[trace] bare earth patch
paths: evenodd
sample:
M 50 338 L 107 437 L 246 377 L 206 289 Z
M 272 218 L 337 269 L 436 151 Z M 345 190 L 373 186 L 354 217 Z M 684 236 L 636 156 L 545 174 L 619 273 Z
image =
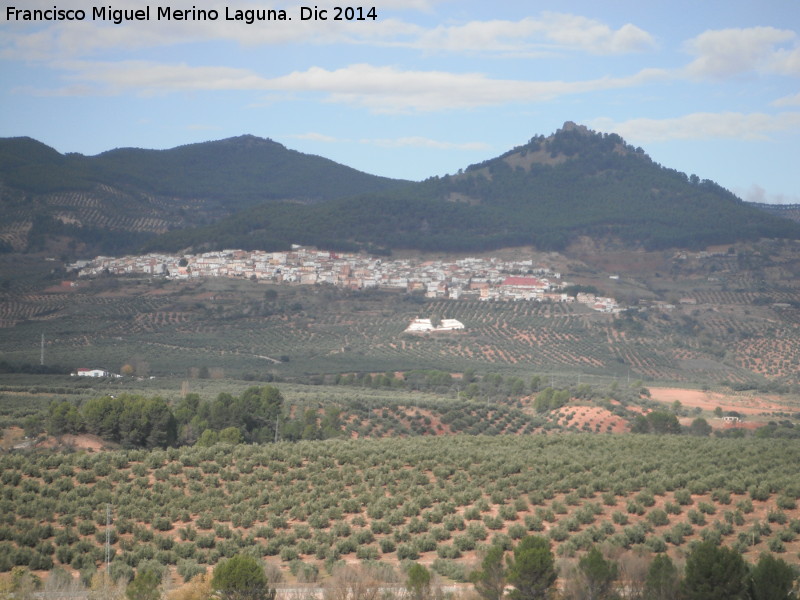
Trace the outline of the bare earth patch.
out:
M 794 410 L 785 404 L 781 404 L 778 398 L 765 395 L 752 395 L 724 394 L 716 392 L 708 392 L 700 390 L 673 388 L 657 388 L 650 388 L 651 398 L 656 401 L 671 404 L 677 400 L 685 407 L 693 408 L 698 407 L 704 410 L 712 411 L 718 406 L 724 411 L 735 411 L 743 414 L 756 415 L 766 412 Z
M 602 433 L 623 433 L 629 430 L 628 421 L 601 407 L 577 405 L 569 405 L 561 408 L 557 412 L 557 419 L 563 424 L 576 426 L 582 430 L 586 424 L 591 431 L 596 431 Z M 572 417 L 567 421 L 566 416 L 572 413 Z
M 99 437 L 95 435 L 87 434 L 77 435 L 66 434 L 56 437 L 49 437 L 38 446 L 45 448 L 70 447 L 78 449 L 93 451 L 99 451 L 109 449 L 110 445 Z

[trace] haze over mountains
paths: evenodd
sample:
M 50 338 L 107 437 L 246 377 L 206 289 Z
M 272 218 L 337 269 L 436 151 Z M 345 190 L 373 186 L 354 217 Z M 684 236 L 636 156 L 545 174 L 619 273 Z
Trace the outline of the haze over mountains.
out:
M 632 147 L 616 134 L 600 134 L 569 122 L 549 137 L 537 136 L 524 145 L 452 175 L 411 182 L 369 175 L 320 157 L 295 152 L 271 140 L 245 136 L 163 150 L 117 149 L 92 157 L 60 153 L 30 138 L 0 138 L 0 201 L 5 221 L 0 227 L 0 247 L 6 251 L 59 251 L 73 255 L 133 253 L 144 250 L 216 249 L 226 247 L 280 249 L 294 243 L 344 250 L 366 249 L 384 253 L 403 248 L 444 251 L 477 251 L 524 245 L 559 250 L 581 235 L 609 238 L 631 247 L 658 248 L 677 247 L 692 248 L 764 238 L 800 238 L 800 224 L 747 204 L 717 184 L 658 165 L 642 149 Z

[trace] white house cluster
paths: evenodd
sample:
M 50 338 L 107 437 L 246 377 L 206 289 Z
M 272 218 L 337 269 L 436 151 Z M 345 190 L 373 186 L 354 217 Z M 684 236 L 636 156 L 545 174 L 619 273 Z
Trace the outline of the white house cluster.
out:
M 212 277 L 235 277 L 270 283 L 315 285 L 325 284 L 352 289 L 383 288 L 423 294 L 428 298 L 527 301 L 571 302 L 576 300 L 562 291 L 566 285 L 561 279 L 561 274 L 546 267 L 535 265 L 532 259 L 507 261 L 496 258 L 467 258 L 451 261 L 438 260 L 418 261 L 407 259 L 389 259 L 317 250 L 294 246 L 291 251 L 276 252 L 229 250 L 182 256 L 155 254 L 114 258 L 101 256 L 89 261 L 81 261 L 69 266 L 81 276 L 144 274 L 182 280 Z M 605 312 L 617 312 L 619 308 L 613 299 L 581 294 L 577 299 L 591 308 Z

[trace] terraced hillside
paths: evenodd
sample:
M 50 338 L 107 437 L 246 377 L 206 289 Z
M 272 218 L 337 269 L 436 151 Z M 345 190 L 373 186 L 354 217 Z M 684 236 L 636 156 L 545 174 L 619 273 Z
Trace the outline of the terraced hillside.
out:
M 431 367 L 457 372 L 470 368 L 495 371 L 574 372 L 626 375 L 629 371 L 634 378 L 682 380 L 713 372 L 717 378 L 743 381 L 751 377 L 745 363 L 726 362 L 701 347 L 677 348 L 649 335 L 621 330 L 614 318 L 577 305 L 527 303 L 496 303 L 439 301 L 420 304 L 407 296 L 383 293 L 354 294 L 314 288 L 279 289 L 276 301 L 265 301 L 265 286 L 246 282 L 209 281 L 201 284 L 137 285 L 124 281 L 115 289 L 99 290 L 96 282 L 51 292 L 25 294 L 2 303 L 3 340 L 0 344 L 6 359 L 32 363 L 39 355 L 39 337 L 45 332 L 47 361 L 73 367 L 97 363 L 113 371 L 141 356 L 151 364 L 151 374 L 181 373 L 192 367 L 221 368 L 239 376 L 242 372 L 272 372 L 286 374 L 352 372 L 380 372 Z M 422 312 L 463 321 L 465 331 L 433 335 L 404 334 L 405 327 Z M 656 323 L 647 325 L 656 335 L 663 325 Z
M 606 274 L 625 264 L 621 256 L 561 257 L 569 280 L 598 287 L 603 293 L 615 296 L 628 309 L 620 315 L 602 314 L 577 303 L 428 300 L 418 295 L 379 291 L 350 291 L 327 286 L 283 286 L 223 278 L 176 282 L 157 278 L 103 277 L 75 280 L 55 272 L 48 275 L 45 262 L 34 279 L 8 277 L 0 295 L 0 350 L 8 362 L 39 363 L 41 334 L 45 334 L 47 362 L 71 368 L 94 365 L 118 372 L 125 363 L 149 363 L 148 374 L 183 374 L 203 367 L 238 377 L 245 373 L 287 376 L 363 372 L 379 373 L 427 368 L 459 373 L 469 369 L 527 375 L 550 372 L 624 377 L 649 381 L 745 385 L 796 385 L 800 362 L 800 244 L 766 242 L 712 252 L 689 253 L 632 253 L 624 260 L 641 263 L 641 271 L 629 267 L 625 276 L 610 280 Z M 464 323 L 464 330 L 424 335 L 403 333 L 415 317 L 452 318 Z M 26 263 L 5 262 L 6 271 Z

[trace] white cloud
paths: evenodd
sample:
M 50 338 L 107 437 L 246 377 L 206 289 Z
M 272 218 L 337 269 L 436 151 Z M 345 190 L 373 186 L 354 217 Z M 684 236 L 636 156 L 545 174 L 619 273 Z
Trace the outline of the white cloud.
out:
M 800 106 L 800 93 L 788 96 L 776 100 L 771 104 L 777 107 L 796 106 Z
M 796 77 L 800 77 L 800 45 L 790 50 L 779 50 L 775 53 L 772 68 L 776 72 L 780 74 Z
M 629 77 L 600 79 L 576 82 L 493 79 L 481 73 L 453 73 L 441 71 L 405 71 L 390 67 L 379 67 L 366 64 L 359 64 L 332 71 L 317 67 L 269 80 L 271 89 L 325 93 L 329 101 L 361 106 L 377 113 L 420 112 L 471 108 L 521 102 L 539 102 L 551 100 L 566 95 L 633 86 L 664 74 L 657 71 L 644 71 Z
M 698 57 L 687 66 L 687 71 L 691 76 L 702 78 L 722 79 L 752 72 L 782 72 L 786 74 L 800 74 L 800 57 L 798 49 L 788 50 L 777 46 L 797 39 L 793 31 L 767 27 L 744 28 L 706 31 L 686 43 L 687 50 Z
M 655 40 L 650 34 L 631 24 L 627 24 L 615 31 L 603 23 L 583 17 L 574 15 L 553 13 L 543 13 L 543 20 L 547 28 L 547 38 L 557 43 L 581 49 L 598 54 L 614 54 L 640 51 L 648 49 L 655 45 Z
M 249 70 L 226 67 L 195 67 L 184 64 L 162 64 L 144 61 L 99 62 L 94 61 L 62 61 L 57 64 L 66 74 L 65 79 L 78 82 L 56 90 L 23 88 L 14 89 L 18 93 L 29 93 L 42 96 L 68 96 L 113 95 L 133 90 L 142 95 L 147 96 L 182 91 L 219 90 L 257 90 L 268 89 L 263 78 Z
M 373 43 L 384 45 L 386 41 L 403 36 L 419 35 L 423 28 L 385 14 L 375 21 L 299 20 L 300 6 L 266 2 L 240 2 L 230 9 L 283 9 L 293 20 L 265 22 L 249 25 L 241 21 L 230 21 L 225 18 L 226 4 L 221 2 L 205 2 L 197 8 L 208 11 L 217 10 L 217 20 L 198 20 L 180 21 L 156 20 L 156 5 L 151 6 L 150 21 L 125 21 L 121 24 L 92 20 L 92 11 L 84 5 L 66 1 L 58 4 L 59 9 L 82 8 L 88 13 L 85 21 L 55 22 L 44 27 L 23 22 L 6 22 L 7 30 L 0 40 L 0 58 L 23 60 L 50 60 L 96 56 L 111 50 L 130 51 L 145 48 L 165 47 L 201 42 L 227 41 L 249 46 L 279 45 L 290 43 L 329 44 L 354 44 Z M 142 9 L 141 3 L 121 0 L 112 4 L 113 10 Z M 47 0 L 30 0 L 28 8 L 52 8 L 53 4 Z M 422 0 L 405 6 L 414 10 L 430 10 L 430 2 Z M 320 0 L 315 5 L 330 11 L 333 3 Z M 5 9 L 1 14 L 5 21 Z
M 480 73 L 454 73 L 442 71 L 413 71 L 366 64 L 357 64 L 334 70 L 315 67 L 273 78 L 266 78 L 251 70 L 227 67 L 195 66 L 184 64 L 163 64 L 146 61 L 101 62 L 95 61 L 61 61 L 57 65 L 67 73 L 64 78 L 72 84 L 56 90 L 18 89 L 14 91 L 50 95 L 110 95 L 132 91 L 145 96 L 187 91 L 252 90 L 288 93 L 322 93 L 327 101 L 360 106 L 377 113 L 423 112 L 493 106 L 511 103 L 549 101 L 562 96 L 635 86 L 651 80 L 665 77 L 665 73 L 657 70 L 646 70 L 628 77 L 599 79 L 573 82 L 494 79 Z
M 598 119 L 592 122 L 592 126 L 599 130 L 617 133 L 630 142 L 655 142 L 673 140 L 733 139 L 748 140 L 768 140 L 771 134 L 800 130 L 800 112 L 788 112 L 771 115 L 760 113 L 747 114 L 727 112 L 725 113 L 695 113 L 668 119 L 655 119 L 641 118 L 620 122 L 614 122 L 610 119 Z
M 616 54 L 641 51 L 653 47 L 656 43 L 650 34 L 631 24 L 627 24 L 615 31 L 608 26 L 595 20 L 573 15 L 546 12 L 537 18 L 529 17 L 516 21 L 500 20 L 474 21 L 461 25 L 440 26 L 423 32 L 407 45 L 429 51 L 442 51 L 472 53 L 483 53 L 541 54 L 559 50 L 577 50 L 595 54 Z
M 152 15 L 149 22 L 135 21 L 116 24 L 91 21 L 91 10 L 70 1 L 59 3 L 58 8 L 85 8 L 89 15 L 84 22 L 58 22 L 43 28 L 12 22 L 10 30 L 0 44 L 0 57 L 28 60 L 42 60 L 96 56 L 113 49 L 122 51 L 212 41 L 229 41 L 250 46 L 279 45 L 289 43 L 324 44 L 351 44 L 413 48 L 430 52 L 475 53 L 494 53 L 520 55 L 538 55 L 567 50 L 604 55 L 644 51 L 656 45 L 653 36 L 630 22 L 615 30 L 604 23 L 581 16 L 549 12 L 515 21 L 507 20 L 472 21 L 462 24 L 425 27 L 402 19 L 391 12 L 403 9 L 429 13 L 435 3 L 429 0 L 393 1 L 380 4 L 378 19 L 364 22 L 352 21 L 300 21 L 300 5 L 282 5 L 276 2 L 244 2 L 236 5 L 236 9 L 284 9 L 293 20 L 255 26 L 225 19 L 225 2 L 209 2 L 202 5 L 203 10 L 217 10 L 220 16 L 216 21 L 158 21 Z M 142 3 L 122 0 L 113 4 L 114 9 L 139 9 Z M 50 8 L 53 4 L 47 0 L 29 0 L 30 8 Z M 320 0 L 317 4 L 330 10 L 333 3 Z

